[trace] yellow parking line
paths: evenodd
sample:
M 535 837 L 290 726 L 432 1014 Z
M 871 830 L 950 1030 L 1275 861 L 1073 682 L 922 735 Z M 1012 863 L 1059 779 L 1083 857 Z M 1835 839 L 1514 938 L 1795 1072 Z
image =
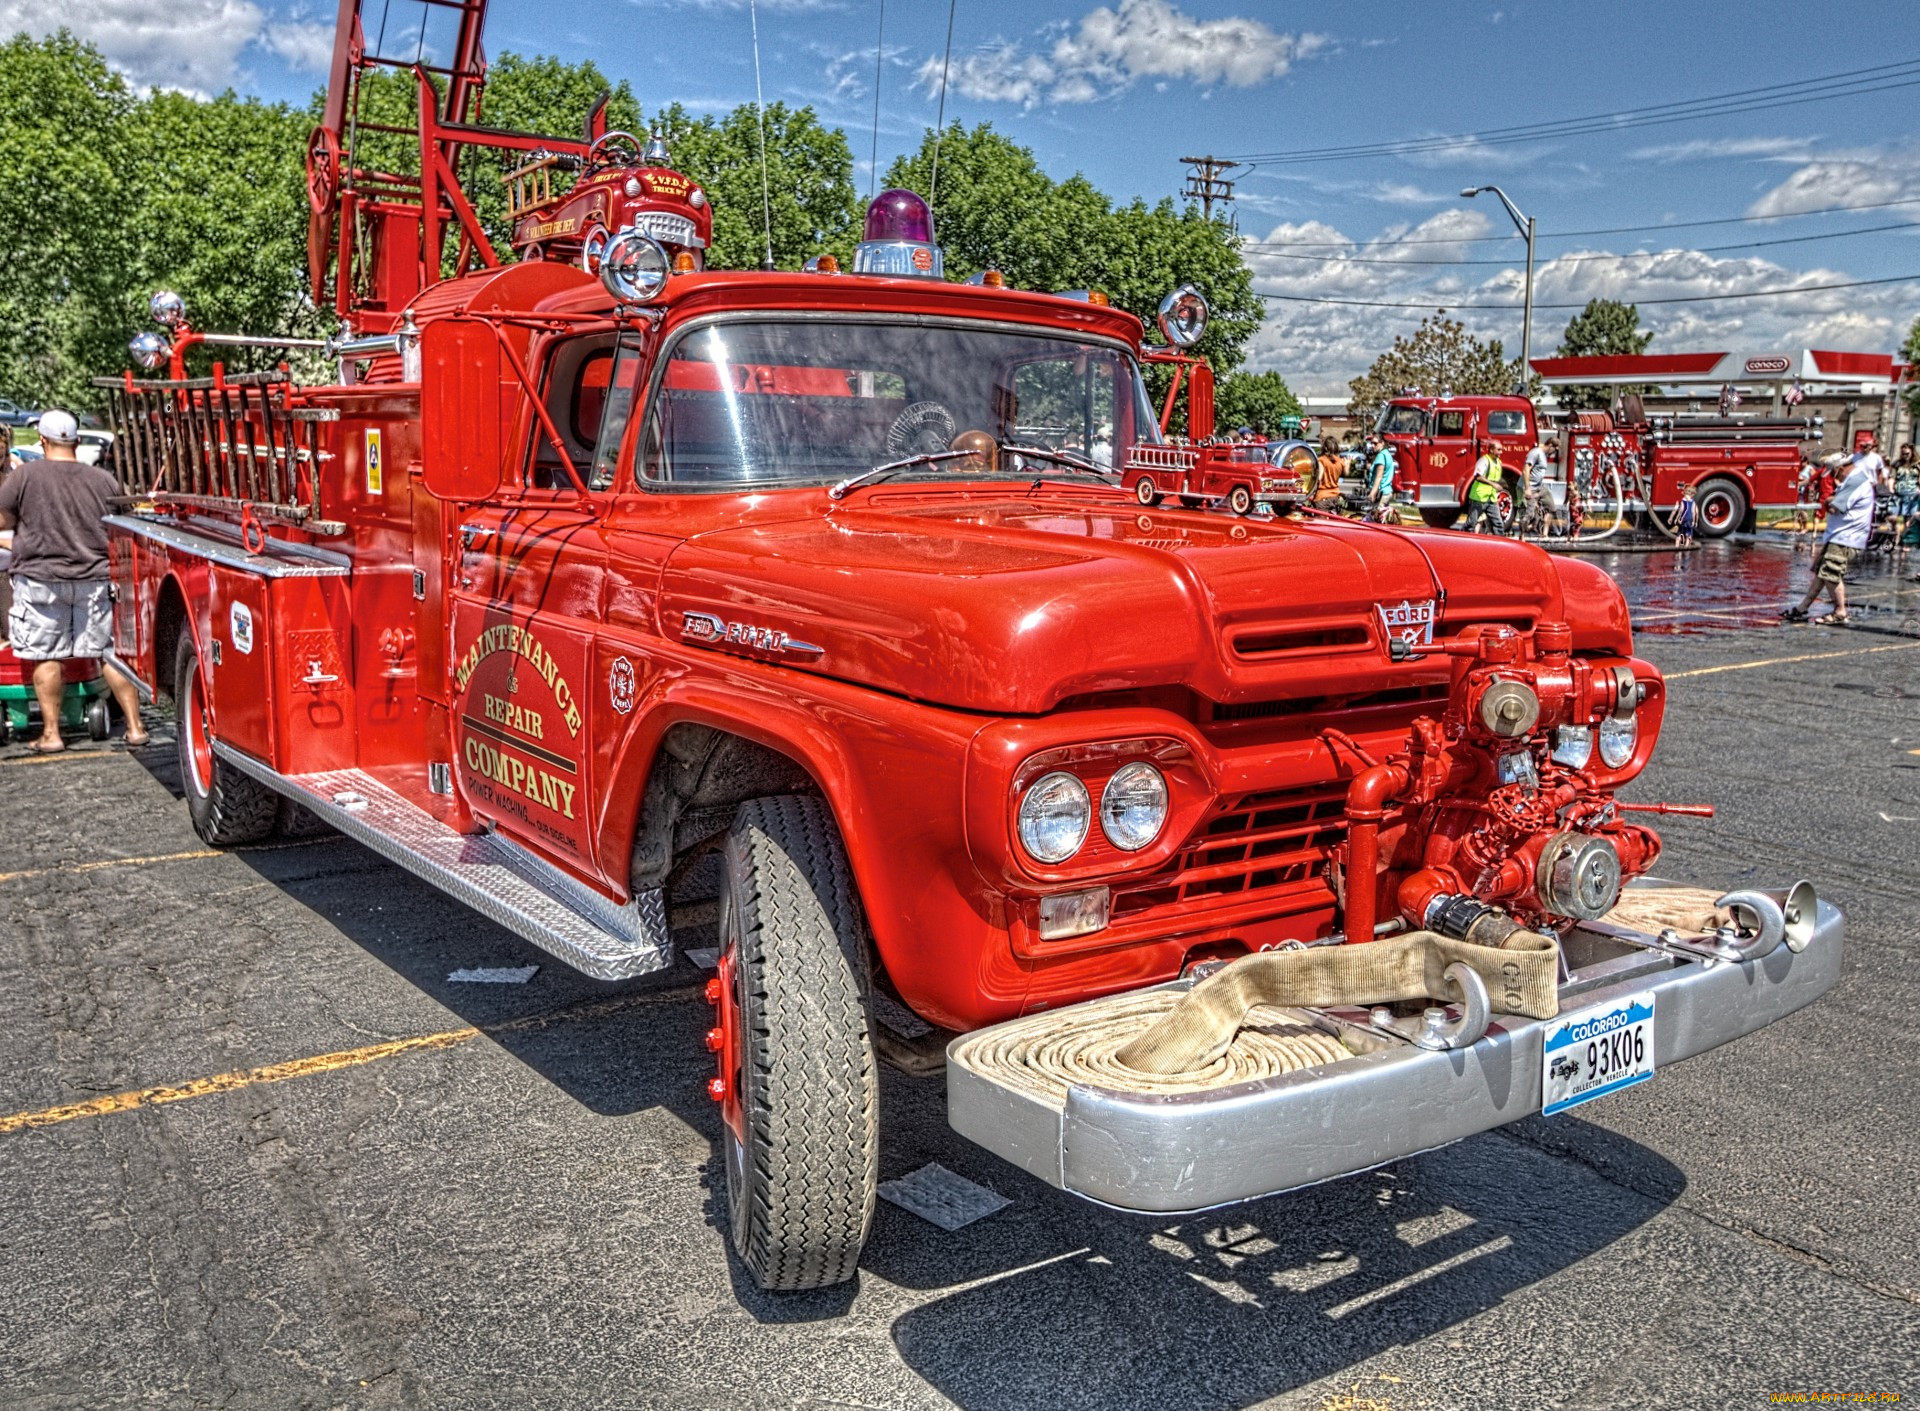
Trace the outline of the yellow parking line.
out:
M 245 853 L 282 850 L 341 840 L 341 835 L 325 835 L 312 838 L 227 849 L 203 849 L 169 854 L 127 858 L 112 858 L 74 864 L 61 864 L 0 874 L 0 884 L 58 873 L 86 873 L 101 869 L 213 857 L 229 852 Z
M 1881 646 L 1788 656 L 1695 669 L 1667 674 L 1664 679 L 1668 681 L 1775 665 L 1796 663 L 1920 648 L 1920 640 Z
M 484 1027 L 471 1026 L 293 1060 L 268 1066 L 232 1071 L 173 1085 L 155 1086 L 43 1109 L 0 1116 L 0 1135 L 86 1118 L 153 1107 L 257 1085 L 271 1083 L 367 1064 L 410 1053 L 454 1048 L 484 1035 L 494 1036 L 544 1027 L 548 1024 L 592 1018 L 632 1006 L 677 1002 L 702 993 L 704 986 L 697 985 L 643 994 L 614 997 Z
M 110 750 L 77 749 L 71 747 L 62 751 L 28 755 L 0 760 L 0 766 L 17 766 L 38 765 L 70 761 L 111 759 L 123 756 L 124 751 Z

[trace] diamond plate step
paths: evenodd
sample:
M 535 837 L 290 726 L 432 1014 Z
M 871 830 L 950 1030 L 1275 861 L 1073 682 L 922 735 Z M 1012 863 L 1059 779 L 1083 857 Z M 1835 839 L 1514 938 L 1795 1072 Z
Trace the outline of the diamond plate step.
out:
M 593 979 L 622 980 L 667 967 L 674 956 L 662 896 L 656 889 L 621 907 L 509 841 L 494 834 L 469 835 L 454 830 L 365 773 L 356 769 L 288 776 L 223 743 L 215 742 L 214 751 L 226 762 L 307 808 L 334 828 L 435 885 L 477 911 Z

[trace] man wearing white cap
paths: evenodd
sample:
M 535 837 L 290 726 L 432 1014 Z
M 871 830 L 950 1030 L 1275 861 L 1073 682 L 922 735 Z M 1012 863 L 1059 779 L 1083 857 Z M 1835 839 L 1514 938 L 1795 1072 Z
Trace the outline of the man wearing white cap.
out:
M 42 717 L 42 735 L 32 748 L 46 754 L 65 748 L 59 730 L 65 659 L 105 657 L 112 645 L 112 600 L 104 518 L 120 488 L 109 474 L 77 460 L 78 426 L 72 414 L 56 410 L 44 413 L 37 424 L 43 456 L 13 471 L 0 486 L 0 530 L 15 530 L 10 568 L 13 599 L 7 622 L 10 644 L 21 661 L 34 661 L 33 683 Z M 128 745 L 146 743 L 135 685 L 108 664 L 103 673 L 125 719 Z

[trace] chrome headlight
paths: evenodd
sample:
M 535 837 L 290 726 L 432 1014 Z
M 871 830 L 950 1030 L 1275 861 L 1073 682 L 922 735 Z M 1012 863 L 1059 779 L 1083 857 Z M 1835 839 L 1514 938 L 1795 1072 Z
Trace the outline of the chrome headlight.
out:
M 1056 864 L 1071 858 L 1083 844 L 1091 822 L 1091 799 L 1083 782 L 1073 773 L 1058 770 L 1044 776 L 1028 789 L 1018 808 L 1018 827 L 1021 843 L 1030 856 L 1041 863 Z
M 1601 722 L 1598 728 L 1599 752 L 1604 763 L 1611 768 L 1621 768 L 1631 760 L 1637 746 L 1638 732 L 1637 715 L 1623 719 L 1611 716 Z
M 1564 725 L 1556 728 L 1552 756 L 1554 761 L 1569 768 L 1577 770 L 1584 769 L 1591 758 L 1594 746 L 1594 734 L 1590 728 L 1582 725 Z
M 1121 851 L 1136 851 L 1147 846 L 1159 835 L 1168 814 L 1168 791 L 1163 775 L 1149 763 L 1135 761 L 1125 765 L 1114 774 L 1104 788 L 1101 803 L 1101 823 L 1106 838 Z

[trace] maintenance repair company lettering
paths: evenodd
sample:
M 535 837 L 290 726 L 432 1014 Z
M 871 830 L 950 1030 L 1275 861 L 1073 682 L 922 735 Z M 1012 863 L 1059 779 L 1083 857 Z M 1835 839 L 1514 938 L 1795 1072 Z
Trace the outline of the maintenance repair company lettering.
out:
M 531 632 L 515 624 L 500 624 L 481 631 L 455 672 L 455 689 L 464 692 L 471 677 L 484 659 L 498 652 L 510 652 L 525 660 L 548 686 L 570 735 L 577 737 L 582 723 L 582 716 L 569 685 L 550 654 Z
M 574 803 L 577 787 L 547 771 L 468 734 L 463 741 L 463 757 L 468 768 L 543 807 L 570 819 L 575 817 Z

